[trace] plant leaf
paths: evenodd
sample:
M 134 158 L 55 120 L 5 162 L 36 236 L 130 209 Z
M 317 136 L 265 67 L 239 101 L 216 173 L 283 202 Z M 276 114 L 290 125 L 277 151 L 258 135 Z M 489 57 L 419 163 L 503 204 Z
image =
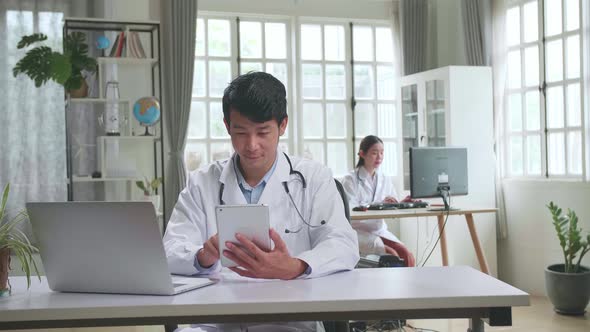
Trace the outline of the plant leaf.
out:
M 143 191 L 147 190 L 146 189 L 144 185 L 143 181 L 136 181 L 136 183 L 137 187 Z
M 163 179 L 159 177 L 154 179 L 153 179 L 150 185 L 151 185 L 152 190 L 155 191 L 160 185 L 162 180 Z
M 53 51 L 48 46 L 40 46 L 28 51 L 22 59 L 17 63 L 13 69 L 13 76 L 15 77 L 22 73 L 30 77 L 35 82 L 35 86 L 39 87 L 50 79 L 52 78 L 51 68 Z
M 52 77 L 58 84 L 64 85 L 72 73 L 72 67 L 70 62 L 68 58 L 61 54 L 57 52 L 53 52 L 52 57 L 51 69 L 52 73 Z
M 1 204 L 0 207 L 0 225 L 2 221 L 4 216 L 6 203 L 7 203 L 9 191 L 10 189 L 10 185 L 11 184 L 7 183 L 3 191 Z
M 39 33 L 23 36 L 17 45 L 17 49 L 21 49 L 30 45 L 34 43 L 47 40 L 47 36 L 45 34 Z

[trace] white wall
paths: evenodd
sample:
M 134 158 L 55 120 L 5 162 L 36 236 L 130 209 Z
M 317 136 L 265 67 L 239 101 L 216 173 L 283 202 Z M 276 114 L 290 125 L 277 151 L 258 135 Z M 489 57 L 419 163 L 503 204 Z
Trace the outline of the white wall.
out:
M 331 17 L 346 18 L 373 19 L 378 19 L 389 20 L 391 15 L 392 5 L 391 1 L 373 0 L 252 0 L 248 1 L 238 0 L 199 0 L 198 5 L 198 10 L 240 13 L 250 13 L 272 15 L 305 16 Z
M 590 207 L 589 203 L 590 191 L 590 183 L 538 180 L 540 181 L 504 180 L 504 187 L 508 225 L 508 238 L 498 242 L 498 252 L 499 278 L 523 290 L 536 295 L 546 295 L 544 283 L 544 270 L 548 265 L 563 262 L 563 257 L 557 236 L 551 222 L 551 216 L 546 206 L 551 200 L 564 209 L 570 208 L 576 212 L 579 217 L 579 226 L 587 233 L 590 229 Z M 583 264 L 590 267 L 590 253 L 583 260 Z
M 151 0 L 127 0 L 123 1 L 111 0 L 94 0 L 94 13 L 96 17 L 109 18 L 119 20 L 149 20 L 150 18 Z

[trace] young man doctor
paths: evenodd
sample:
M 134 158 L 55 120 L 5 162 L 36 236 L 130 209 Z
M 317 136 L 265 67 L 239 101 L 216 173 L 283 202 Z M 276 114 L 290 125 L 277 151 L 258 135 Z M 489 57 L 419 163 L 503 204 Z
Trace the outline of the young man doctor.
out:
M 164 240 L 168 263 L 172 273 L 190 275 L 204 275 L 220 271 L 220 255 L 224 255 L 238 264 L 232 271 L 242 276 L 254 278 L 279 279 L 314 278 L 340 271 L 353 269 L 359 258 L 359 252 L 356 234 L 345 217 L 343 203 L 338 193 L 330 170 L 319 163 L 294 157 L 289 157 L 278 149 L 279 138 L 287 129 L 286 96 L 284 85 L 270 74 L 258 72 L 238 76 L 225 90 L 223 98 L 224 123 L 230 136 L 235 153 L 230 159 L 220 162 L 216 162 L 190 174 L 186 188 L 181 192 L 167 227 Z M 274 244 L 274 249 L 267 252 L 259 248 L 253 242 L 237 234 L 237 238 L 253 255 L 251 256 L 237 246 L 227 242 L 228 250 L 220 253 L 216 226 L 215 209 L 217 205 L 244 204 L 267 204 L 270 208 L 270 236 Z M 289 323 L 289 331 L 315 331 L 316 322 Z M 281 329 L 269 328 L 274 331 Z

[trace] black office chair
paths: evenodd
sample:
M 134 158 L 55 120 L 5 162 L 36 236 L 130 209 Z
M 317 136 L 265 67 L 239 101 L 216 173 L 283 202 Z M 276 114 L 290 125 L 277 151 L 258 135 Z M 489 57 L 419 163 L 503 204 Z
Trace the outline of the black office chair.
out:
M 396 256 L 387 254 L 383 255 L 380 255 L 378 261 L 368 259 L 361 257 L 355 268 L 367 268 L 390 267 L 394 267 L 398 266 L 399 260 Z M 326 332 L 332 332 L 349 331 L 350 329 L 349 322 L 345 321 L 324 321 L 323 323 Z M 343 201 L 345 215 L 348 221 L 351 222 L 350 210 L 349 206 L 348 197 L 341 182 L 334 178 L 336 187 Z M 405 319 L 403 323 L 405 326 Z
M 362 257 L 356 267 L 357 268 L 366 268 L 389 267 L 396 267 L 400 265 L 400 260 L 398 257 L 387 254 L 383 254 L 385 255 L 380 255 L 378 260 L 373 260 Z M 334 179 L 337 189 L 342 199 L 344 206 L 345 215 L 350 224 L 351 221 L 350 208 L 349 204 L 348 197 L 341 182 L 336 179 Z

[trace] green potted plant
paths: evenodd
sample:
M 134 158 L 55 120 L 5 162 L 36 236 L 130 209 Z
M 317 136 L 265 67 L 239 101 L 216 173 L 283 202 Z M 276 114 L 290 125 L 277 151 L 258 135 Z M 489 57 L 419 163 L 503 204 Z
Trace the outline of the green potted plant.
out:
M 8 273 L 10 269 L 10 253 L 13 252 L 20 262 L 24 273 L 27 279 L 27 284 L 30 288 L 31 278 L 31 267 L 41 281 L 38 269 L 32 255 L 39 250 L 31 244 L 27 236 L 16 227 L 21 222 L 28 219 L 27 213 L 23 210 L 10 219 L 6 218 L 5 210 L 10 187 L 8 183 L 4 189 L 0 209 L 0 296 L 6 296 L 10 294 L 10 285 L 8 279 Z
M 578 227 L 578 218 L 575 212 L 569 209 L 567 213 L 563 215 L 562 209 L 552 202 L 547 206 L 552 216 L 552 221 L 556 231 L 563 253 L 565 263 L 549 265 L 545 270 L 545 282 L 548 295 L 557 313 L 571 315 L 583 315 L 590 300 L 590 270 L 588 267 L 581 265 L 582 258 L 590 251 L 590 232 L 584 237 L 582 233 L 582 229 Z
M 159 209 L 160 201 L 160 196 L 156 195 L 156 191 L 162 183 L 162 178 L 160 177 L 155 178 L 150 181 L 146 176 L 143 181 L 136 181 L 136 186 L 143 191 L 144 196 L 144 200 L 147 200 L 152 202 L 156 211 L 160 210 Z
M 97 64 L 96 60 L 88 56 L 88 46 L 85 42 L 86 38 L 85 34 L 81 32 L 74 32 L 64 37 L 64 49 L 62 54 L 45 45 L 38 46 L 29 50 L 21 60 L 19 60 L 13 69 L 14 78 L 20 74 L 24 74 L 28 76 L 35 82 L 35 86 L 39 87 L 49 80 L 52 80 L 64 86 L 65 90 L 69 93 L 71 97 L 78 98 L 85 97 L 88 92 L 88 86 L 82 74 L 82 70 L 91 73 L 96 71 Z M 47 40 L 47 35 L 40 33 L 31 34 L 23 37 L 17 44 L 17 48 L 21 49 L 36 43 L 40 43 Z

